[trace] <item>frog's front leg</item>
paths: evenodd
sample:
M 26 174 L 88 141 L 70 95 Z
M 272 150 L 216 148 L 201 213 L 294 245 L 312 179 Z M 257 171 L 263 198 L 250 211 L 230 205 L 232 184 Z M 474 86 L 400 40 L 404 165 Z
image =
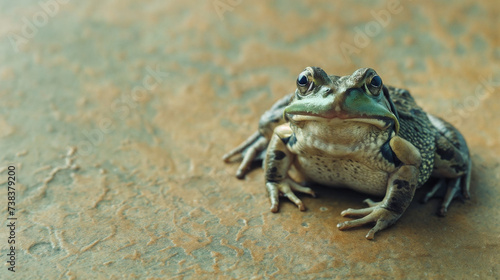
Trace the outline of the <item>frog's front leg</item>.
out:
M 288 149 L 284 140 L 292 134 L 292 132 L 288 123 L 277 127 L 275 129 L 267 150 L 266 157 L 264 162 L 266 185 L 271 203 L 271 212 L 277 212 L 279 208 L 279 196 L 282 195 L 289 199 L 298 206 L 299 210 L 303 211 L 306 209 L 304 204 L 294 193 L 294 191 L 306 193 L 315 196 L 313 190 L 307 187 L 302 186 L 289 177 L 288 172 L 296 156 Z
M 409 142 L 397 136 L 390 140 L 390 146 L 393 152 L 403 164 L 398 168 L 389 177 L 386 195 L 381 202 L 375 203 L 370 200 L 365 200 L 369 204 L 369 208 L 359 209 L 349 209 L 345 210 L 340 214 L 343 216 L 348 216 L 363 217 L 358 219 L 341 223 L 336 226 L 341 230 L 343 230 L 363 225 L 369 223 L 375 223 L 375 226 L 370 230 L 366 236 L 367 239 L 373 239 L 376 232 L 384 229 L 395 223 L 411 203 L 414 195 L 418 180 L 421 157 L 419 151 Z

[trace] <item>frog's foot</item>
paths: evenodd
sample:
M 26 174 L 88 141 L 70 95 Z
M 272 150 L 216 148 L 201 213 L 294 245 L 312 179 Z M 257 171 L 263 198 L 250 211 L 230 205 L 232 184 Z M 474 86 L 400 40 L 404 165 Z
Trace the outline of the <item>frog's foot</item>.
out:
M 236 173 L 236 177 L 242 180 L 250 170 L 253 162 L 264 159 L 262 153 L 266 148 L 269 142 L 263 135 L 258 132 L 256 132 L 237 147 L 229 152 L 222 157 L 225 162 L 230 162 L 233 157 L 239 154 L 239 159 L 243 159 Z
M 375 202 L 370 199 L 365 199 L 363 202 L 367 204 L 368 204 L 369 208 L 370 207 L 378 206 L 381 202 Z
M 345 217 L 362 217 L 351 221 L 346 221 L 338 224 L 337 226 L 340 230 L 344 230 L 349 229 L 354 227 L 358 227 L 370 223 L 375 223 L 375 226 L 370 230 L 366 236 L 367 239 L 372 240 L 375 234 L 376 233 L 388 227 L 393 224 L 398 220 L 401 215 L 380 206 L 380 202 L 378 203 L 374 202 L 369 199 L 365 200 L 365 201 L 370 207 L 362 209 L 348 209 L 341 212 L 341 215 Z
M 279 206 L 279 196 L 281 195 L 286 197 L 296 204 L 300 211 L 305 211 L 306 209 L 304 204 L 293 192 L 300 192 L 309 194 L 315 198 L 315 193 L 311 188 L 303 186 L 294 181 L 290 177 L 280 182 L 267 182 L 266 185 L 271 202 L 271 206 L 270 210 L 274 213 L 278 212 Z
M 462 183 L 461 185 L 462 176 L 457 178 L 449 179 L 440 179 L 426 195 L 422 198 L 421 202 L 424 203 L 428 202 L 428 200 L 434 197 L 443 197 L 442 202 L 437 212 L 437 215 L 443 217 L 446 215 L 449 206 L 451 202 L 454 198 L 459 198 L 463 200 L 465 198 L 469 198 L 466 192 L 462 188 Z

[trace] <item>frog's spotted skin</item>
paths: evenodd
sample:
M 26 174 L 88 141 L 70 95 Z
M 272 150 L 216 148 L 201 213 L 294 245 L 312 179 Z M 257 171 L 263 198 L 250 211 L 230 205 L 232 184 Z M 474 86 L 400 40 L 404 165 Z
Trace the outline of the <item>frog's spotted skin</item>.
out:
M 383 85 L 382 80 L 373 69 L 365 68 L 357 70 L 350 76 L 328 76 L 321 68 L 308 67 L 298 76 L 296 92 L 281 99 L 260 118 L 259 131 L 238 147 L 223 157 L 227 161 L 238 153 L 244 157 L 237 172 L 237 178 L 243 178 L 254 161 L 264 159 L 266 185 L 271 201 L 271 211 L 278 212 L 279 195 L 283 194 L 298 206 L 300 210 L 306 210 L 303 202 L 295 196 L 294 192 L 302 192 L 314 195 L 313 190 L 294 181 L 289 175 L 291 171 L 304 182 L 311 182 L 333 187 L 345 187 L 372 195 L 384 196 L 383 200 L 377 203 L 370 200 L 365 200 L 369 207 L 362 209 L 348 209 L 342 212 L 342 216 L 361 217 L 355 220 L 343 222 L 338 225 L 341 230 L 369 223 L 376 223 L 366 237 L 372 239 L 375 233 L 389 226 L 398 220 L 413 199 L 415 189 L 424 184 L 431 176 L 440 179 L 435 187 L 423 198 L 425 202 L 443 188 L 445 195 L 438 213 L 444 216 L 450 203 L 457 195 L 469 199 L 469 190 L 471 163 L 467 146 L 463 137 L 456 129 L 443 120 L 424 112 L 406 90 Z
M 428 180 L 431 174 L 434 162 L 435 144 L 435 130 L 427 117 L 427 115 L 415 102 L 408 91 L 401 89 L 397 89 L 392 87 L 388 87 L 391 98 L 397 109 L 398 114 L 400 118 L 400 130 L 399 135 L 403 138 L 408 140 L 419 150 L 422 160 L 421 165 L 419 169 L 420 173 L 418 179 L 418 186 L 420 186 Z

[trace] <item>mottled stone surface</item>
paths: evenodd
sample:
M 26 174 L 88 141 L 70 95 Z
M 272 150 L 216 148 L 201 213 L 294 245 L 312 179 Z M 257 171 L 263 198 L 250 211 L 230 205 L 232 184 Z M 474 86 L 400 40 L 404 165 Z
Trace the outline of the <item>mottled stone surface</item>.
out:
M 500 6 L 497 1 L 300 1 L 231 1 L 227 0 L 185 1 L 79 1 L 55 0 L 29 1 L 0 2 L 0 133 L 3 224 L 0 231 L 1 262 L 7 261 L 6 167 L 10 164 L 17 166 L 16 274 L 1 266 L 0 279 L 92 279 L 223 278 L 367 278 L 492 279 L 499 276 L 500 200 L 500 63 Z M 260 114 L 285 93 L 293 91 L 296 75 L 307 66 L 320 66 L 331 74 L 346 75 L 361 67 L 374 67 L 387 84 L 408 88 L 423 108 L 450 121 L 464 133 L 473 155 L 472 200 L 453 203 L 446 218 L 434 216 L 439 200 L 423 205 L 415 201 L 396 225 L 378 234 L 373 242 L 364 239 L 369 227 L 340 232 L 336 228 L 342 209 L 362 207 L 366 195 L 344 190 L 318 188 L 319 198 L 301 196 L 309 209 L 303 213 L 284 199 L 279 213 L 272 215 L 263 182 L 263 170 L 255 170 L 243 181 L 235 179 L 237 164 L 225 165 L 220 157 L 254 131 Z

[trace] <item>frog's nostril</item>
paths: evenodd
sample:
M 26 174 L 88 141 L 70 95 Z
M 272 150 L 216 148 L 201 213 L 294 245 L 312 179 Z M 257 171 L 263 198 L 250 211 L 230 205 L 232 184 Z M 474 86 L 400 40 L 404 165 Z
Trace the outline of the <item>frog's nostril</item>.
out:
M 322 95 L 324 97 L 326 97 L 334 91 L 330 88 L 329 88 L 327 89 L 326 89 Z

